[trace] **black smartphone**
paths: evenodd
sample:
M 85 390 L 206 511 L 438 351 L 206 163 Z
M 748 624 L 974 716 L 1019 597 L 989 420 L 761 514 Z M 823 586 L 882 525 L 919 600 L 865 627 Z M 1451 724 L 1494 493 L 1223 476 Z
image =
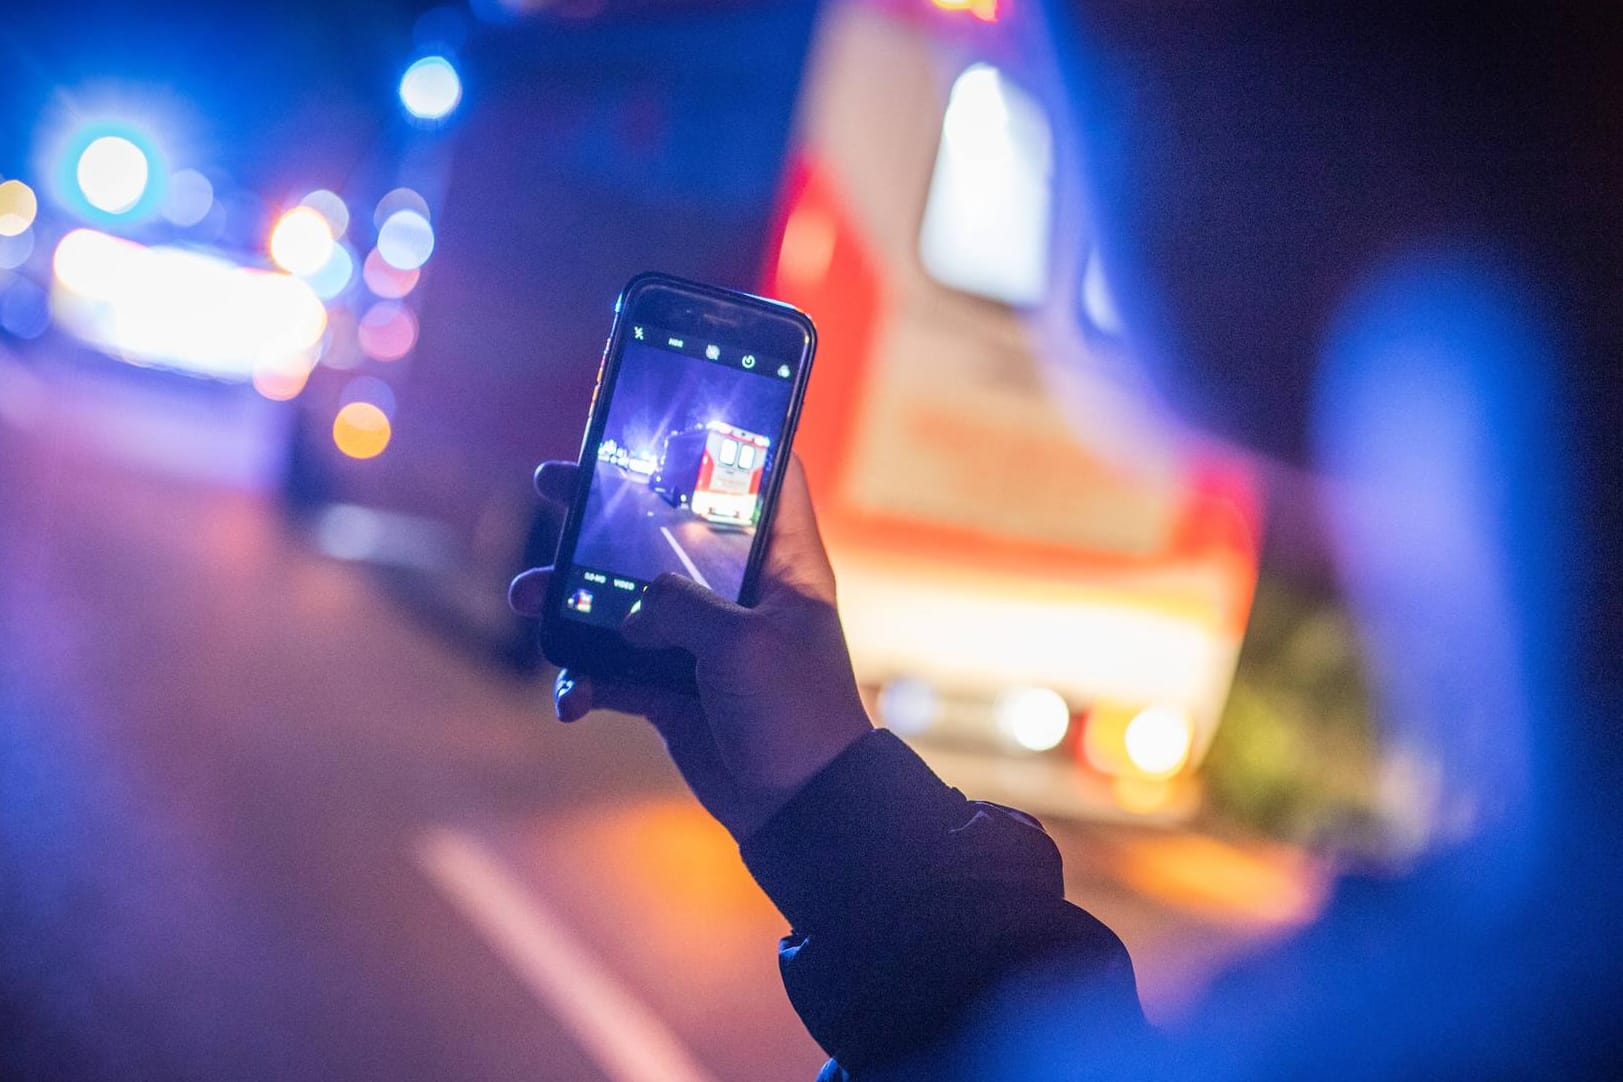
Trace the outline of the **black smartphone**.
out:
M 682 574 L 743 605 L 753 605 L 770 526 L 812 364 L 817 334 L 809 316 L 781 302 L 651 272 L 634 278 L 621 293 L 600 368 L 581 450 L 579 485 L 563 526 L 541 625 L 541 649 L 552 663 L 609 679 L 692 690 L 694 659 L 683 651 L 638 651 L 625 642 L 618 630 L 650 581 L 666 571 Z

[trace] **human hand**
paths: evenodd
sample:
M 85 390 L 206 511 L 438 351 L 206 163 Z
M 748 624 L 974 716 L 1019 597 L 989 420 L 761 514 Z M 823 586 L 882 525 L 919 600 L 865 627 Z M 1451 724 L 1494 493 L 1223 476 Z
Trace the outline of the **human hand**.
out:
M 860 700 L 835 602 L 835 579 L 819 534 L 801 463 L 792 457 L 782 486 L 755 608 L 744 608 L 683 577 L 665 573 L 646 588 L 640 609 L 627 619 L 621 633 L 634 647 L 684 649 L 696 658 L 697 697 L 661 689 L 603 682 L 568 670 L 558 673 L 553 704 L 560 721 L 575 722 L 596 706 L 644 716 L 659 730 L 678 769 L 703 806 L 741 842 L 788 801 L 802 785 L 872 727 Z M 536 490 L 561 518 L 578 480 L 578 466 L 567 462 L 546 462 L 536 471 Z M 510 586 L 510 604 L 523 615 L 540 615 L 551 567 L 520 573 Z

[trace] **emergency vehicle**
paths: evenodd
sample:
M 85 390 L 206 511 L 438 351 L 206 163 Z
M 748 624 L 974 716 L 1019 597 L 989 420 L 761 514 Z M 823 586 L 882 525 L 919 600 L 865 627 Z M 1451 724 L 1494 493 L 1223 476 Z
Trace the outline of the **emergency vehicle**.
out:
M 716 420 L 683 432 L 672 432 L 667 438 L 657 471 L 650 480 L 650 487 L 673 506 L 686 506 L 693 514 L 714 525 L 752 527 L 758 519 L 760 486 L 770 439 Z
M 856 669 L 879 720 L 905 736 L 950 780 L 981 793 L 1002 791 L 1034 811 L 1110 810 L 1177 816 L 1199 804 L 1198 770 L 1226 702 L 1255 585 L 1260 513 L 1249 463 L 1191 438 L 1159 412 L 1118 325 L 1078 165 L 1088 148 L 1069 110 L 1041 5 L 1010 0 L 831 0 L 823 5 L 801 91 L 774 245 L 760 289 L 808 311 L 819 327 L 819 359 L 797 436 L 840 587 L 841 610 Z

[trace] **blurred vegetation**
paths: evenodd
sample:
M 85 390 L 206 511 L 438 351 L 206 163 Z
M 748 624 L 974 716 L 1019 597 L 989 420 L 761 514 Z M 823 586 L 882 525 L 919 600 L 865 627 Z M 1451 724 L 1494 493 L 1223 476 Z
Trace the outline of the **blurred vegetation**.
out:
M 1259 587 L 1232 691 L 1204 767 L 1209 811 L 1245 828 L 1323 851 L 1373 855 L 1384 848 L 1384 830 L 1377 800 L 1380 747 L 1368 700 L 1359 651 L 1351 620 L 1334 598 L 1304 592 L 1265 578 Z

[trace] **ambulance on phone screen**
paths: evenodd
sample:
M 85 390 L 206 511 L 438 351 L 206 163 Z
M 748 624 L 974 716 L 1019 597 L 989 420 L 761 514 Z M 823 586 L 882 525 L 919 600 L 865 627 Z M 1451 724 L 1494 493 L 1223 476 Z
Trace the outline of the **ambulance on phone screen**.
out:
M 659 467 L 650 480 L 650 487 L 673 506 L 686 506 L 694 515 L 716 526 L 753 527 L 758 520 L 761 484 L 770 438 L 715 420 L 687 431 L 668 435 Z
M 1198 800 L 1198 774 L 1229 690 L 1256 580 L 1258 516 L 1251 470 L 1238 456 L 1198 451 L 1153 407 L 1121 338 L 1079 180 L 1077 126 L 1068 114 L 1038 4 L 1013 0 L 835 0 L 824 6 L 807 65 L 775 239 L 760 288 L 809 312 L 819 327 L 818 365 L 797 436 L 839 581 L 841 608 L 859 677 L 880 721 L 915 743 L 947 777 L 986 793 L 1002 787 L 1033 810 L 1186 814 Z

